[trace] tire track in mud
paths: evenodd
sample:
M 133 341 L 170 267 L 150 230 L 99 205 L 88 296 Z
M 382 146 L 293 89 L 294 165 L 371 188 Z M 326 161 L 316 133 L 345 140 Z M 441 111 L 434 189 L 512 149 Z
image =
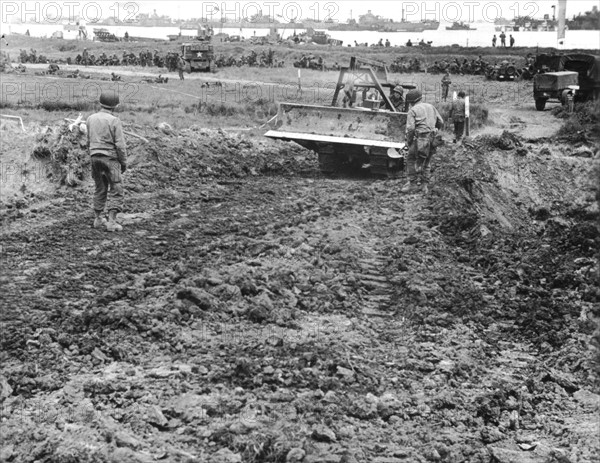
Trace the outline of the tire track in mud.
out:
M 533 352 L 515 342 L 496 343 L 501 333 L 492 330 L 482 338 L 471 326 L 437 324 L 445 314 L 427 298 L 435 290 L 435 273 L 468 275 L 469 265 L 457 263 L 438 235 L 420 219 L 428 200 L 420 195 L 403 196 L 396 192 L 401 183 L 379 180 L 263 177 L 245 181 L 203 184 L 196 189 L 163 190 L 129 197 L 133 217 L 122 234 L 109 234 L 90 229 L 91 215 L 82 194 L 69 211 L 56 207 L 29 221 L 40 224 L 45 216 L 60 217 L 57 223 L 28 234 L 22 226 L 3 236 L 17 282 L 3 294 L 10 304 L 3 332 L 13 331 L 9 340 L 3 339 L 3 356 L 10 360 L 8 376 L 17 394 L 42 400 L 65 399 L 68 390 L 84 391 L 102 419 L 113 409 L 124 420 L 116 425 L 101 420 L 100 428 L 125 430 L 157 457 L 167 448 L 169 456 L 188 454 L 205 462 L 206 450 L 239 446 L 246 462 L 258 457 L 248 452 L 258 437 L 235 419 L 249 403 L 264 415 L 252 425 L 261 434 L 277 434 L 290 427 L 289 441 L 303 439 L 299 429 L 326 420 L 338 433 L 339 442 L 331 447 L 338 456 L 342 448 L 353 448 L 365 455 L 394 455 L 390 442 L 425 452 L 430 443 L 421 436 L 438 429 L 462 434 L 449 440 L 458 456 L 482 445 L 477 439 L 482 428 L 472 418 L 479 411 L 473 399 L 481 400 L 481 411 L 493 396 L 498 374 L 502 373 L 507 392 L 522 386 L 533 366 Z M 194 280 L 209 271 L 207 290 L 225 277 L 225 269 L 241 264 L 268 277 L 254 280 L 271 290 L 272 302 L 279 302 L 271 280 L 287 277 L 290 268 L 309 269 L 311 277 L 295 295 L 297 315 L 280 323 L 276 319 L 250 320 L 250 312 L 234 315 L 225 305 L 202 311 L 193 304 L 175 304 L 173 297 L 181 281 L 167 276 L 172 271 Z M 422 332 L 412 311 L 419 303 L 435 318 Z M 152 405 L 142 404 L 128 390 L 154 397 Z M 63 439 L 49 422 L 51 439 Z M 428 269 L 429 260 L 440 260 L 441 267 Z M 344 426 L 355 427 L 355 435 L 341 433 Z M 99 440 L 87 427 L 87 441 Z M 380 398 L 393 393 L 393 400 Z

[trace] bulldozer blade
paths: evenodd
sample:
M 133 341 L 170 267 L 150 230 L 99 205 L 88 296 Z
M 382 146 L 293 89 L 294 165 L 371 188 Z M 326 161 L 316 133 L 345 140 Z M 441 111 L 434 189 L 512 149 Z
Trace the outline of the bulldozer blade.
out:
M 373 110 L 361 108 L 346 108 L 286 103 L 280 103 L 274 129 L 267 132 L 266 137 L 297 141 L 304 146 L 308 142 L 321 142 L 345 145 L 361 145 L 367 147 L 393 148 L 402 149 L 405 144 L 406 113 Z

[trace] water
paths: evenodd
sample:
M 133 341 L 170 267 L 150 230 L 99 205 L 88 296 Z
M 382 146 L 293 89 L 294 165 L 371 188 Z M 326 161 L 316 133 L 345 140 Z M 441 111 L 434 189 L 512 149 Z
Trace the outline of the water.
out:
M 433 46 L 447 46 L 455 44 L 462 46 L 479 46 L 484 47 L 491 46 L 491 41 L 494 34 L 498 35 L 493 24 L 487 23 L 475 23 L 471 25 L 478 30 L 464 31 L 445 31 L 446 24 L 441 24 L 438 30 L 426 30 L 421 33 L 409 32 L 383 33 L 372 31 L 326 31 L 332 38 L 342 40 L 345 46 L 349 44 L 353 45 L 355 40 L 361 43 L 365 42 L 372 44 L 379 41 L 389 39 L 392 46 L 403 45 L 410 39 L 414 44 L 422 40 L 431 41 Z M 515 42 L 515 46 L 544 47 L 555 47 L 559 49 L 585 49 L 594 50 L 598 54 L 600 47 L 600 35 L 598 31 L 567 31 L 563 45 L 558 44 L 557 32 L 546 32 L 526 31 L 512 32 Z M 179 33 L 179 27 L 136 27 L 114 26 L 95 26 L 91 24 L 87 26 L 88 37 L 93 37 L 93 27 L 102 27 L 119 37 L 123 37 L 126 31 L 130 36 L 169 40 L 167 35 L 175 35 Z M 75 39 L 79 33 L 75 31 L 64 31 L 61 25 L 27 24 L 2 24 L 3 33 L 17 33 L 24 34 L 27 29 L 33 37 L 50 37 L 54 31 L 62 31 L 65 39 Z M 245 38 L 268 35 L 269 30 L 265 28 L 224 28 L 223 32 L 232 35 L 240 35 Z M 305 29 L 296 29 L 289 27 L 279 27 L 278 32 L 285 38 L 297 33 L 303 33 Z

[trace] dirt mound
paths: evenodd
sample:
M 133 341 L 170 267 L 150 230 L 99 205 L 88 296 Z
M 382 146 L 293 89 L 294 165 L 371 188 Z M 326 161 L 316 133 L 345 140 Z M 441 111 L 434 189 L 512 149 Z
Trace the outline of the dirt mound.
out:
M 600 300 L 600 293 L 595 277 L 598 268 L 594 264 L 600 241 L 597 225 L 598 205 L 595 200 L 599 188 L 594 178 L 594 160 L 563 156 L 562 150 L 554 152 L 555 147 L 530 145 L 514 135 L 506 132 L 499 137 L 480 137 L 462 147 L 441 150 L 438 162 L 445 167 L 436 171 L 437 181 L 433 188 L 430 210 L 425 216 L 445 237 L 448 242 L 457 247 L 457 257 L 460 262 L 471 262 L 480 273 L 476 276 L 477 285 L 487 296 L 477 301 L 477 312 L 484 323 L 506 319 L 529 340 L 540 345 L 560 346 L 568 337 L 565 327 L 565 319 L 571 320 L 573 329 L 590 333 L 593 328 L 586 316 Z M 565 303 L 572 291 L 579 293 L 579 299 Z M 490 304 L 489 300 L 504 301 L 502 306 Z M 443 300 L 453 301 L 450 294 L 441 296 Z M 469 291 L 465 290 L 460 296 L 467 299 Z M 451 311 L 452 304 L 439 304 Z
M 146 130 L 144 135 L 149 142 L 126 135 L 129 158 L 129 170 L 128 181 L 134 190 L 158 182 L 193 182 L 200 178 L 237 178 L 265 174 L 295 175 L 314 171 L 316 158 L 313 153 L 293 144 L 252 139 L 240 134 L 230 134 L 220 130 L 201 129 L 196 127 L 176 132 L 166 124 L 159 125 L 154 129 Z M 52 167 L 57 182 L 62 185 L 75 186 L 89 179 L 90 161 L 87 151 L 87 136 L 77 125 L 69 130 L 69 122 L 50 129 L 40 136 L 32 154 L 35 159 L 48 161 Z

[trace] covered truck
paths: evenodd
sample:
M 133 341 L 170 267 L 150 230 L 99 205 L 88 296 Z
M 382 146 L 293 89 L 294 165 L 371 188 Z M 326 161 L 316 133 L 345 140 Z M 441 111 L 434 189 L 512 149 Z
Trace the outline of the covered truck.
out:
M 538 75 L 541 73 L 569 71 L 578 73 L 578 80 L 577 84 L 579 87 L 575 95 L 576 101 L 596 100 L 600 99 L 600 57 L 587 54 L 568 54 L 564 55 L 548 54 L 537 55 L 534 65 L 535 70 Z
M 579 88 L 578 83 L 579 77 L 577 72 L 567 71 L 560 71 L 534 75 L 534 87 L 534 95 L 536 110 L 543 111 L 548 100 L 556 100 L 566 105 L 566 101 L 564 100 L 565 92 L 571 90 L 576 90 Z

